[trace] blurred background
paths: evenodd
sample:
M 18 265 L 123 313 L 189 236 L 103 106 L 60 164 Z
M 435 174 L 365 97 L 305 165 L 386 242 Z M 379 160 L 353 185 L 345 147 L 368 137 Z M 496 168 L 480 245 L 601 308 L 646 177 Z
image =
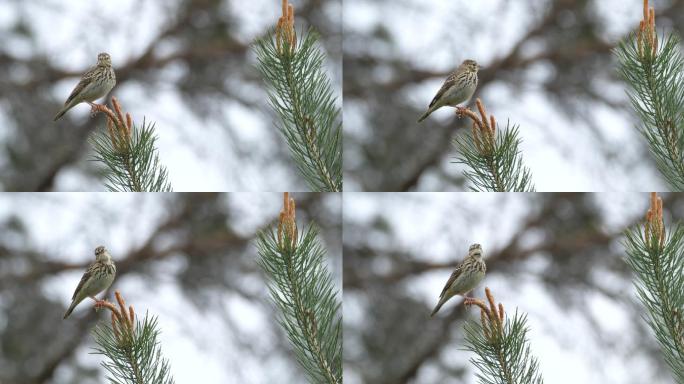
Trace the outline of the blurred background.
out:
M 624 229 L 642 221 L 650 200 L 647 193 L 619 194 L 509 194 L 437 193 L 371 194 L 344 193 L 344 361 L 345 383 L 397 384 L 476 383 L 474 367 L 469 361 L 474 355 L 464 350 L 464 322 L 470 320 L 479 321 L 479 310 L 474 307 L 466 311 L 459 298 L 450 299 L 433 319 L 429 316 L 443 287 L 456 265 L 462 261 L 471 243 L 482 243 L 487 269 L 487 276 L 471 295 L 483 299 L 485 286 L 491 289 L 496 301 L 502 303 L 509 315 L 517 311 L 527 314 L 531 352 L 538 359 L 545 382 L 557 384 L 603 384 L 674 383 L 670 371 L 664 362 L 652 332 L 643 320 L 644 310 L 637 298 L 622 244 Z M 679 221 L 684 215 L 684 194 L 667 194 L 663 196 L 666 226 Z
M 170 361 L 171 372 L 177 383 L 301 383 L 306 381 L 285 334 L 276 321 L 277 314 L 270 300 L 263 275 L 256 263 L 255 233 L 274 224 L 282 205 L 282 193 L 247 194 L 83 194 L 0 194 L 0 382 L 4 384 L 43 383 L 104 383 L 104 369 L 99 366 L 102 356 L 92 354 L 94 344 L 91 331 L 98 322 L 110 322 L 106 311 L 94 312 L 90 298 L 82 302 L 68 319 L 62 320 L 72 294 L 88 264 L 94 261 L 93 248 L 102 244 L 110 250 L 117 267 L 117 277 L 107 297 L 114 301 L 113 290 L 119 290 L 128 304 L 133 305 L 139 317 L 147 313 L 159 319 L 161 353 Z M 335 284 L 341 292 L 341 195 L 295 193 L 299 227 L 315 222 L 319 229 L 322 245 L 328 250 L 327 259 Z
M 457 154 L 451 140 L 471 125 L 456 119 L 453 108 L 442 108 L 421 124 L 416 123 L 447 76 L 465 59 L 475 59 L 481 66 L 477 95 L 504 128 L 507 121 L 520 126 L 524 162 L 530 169 L 538 191 L 635 191 L 662 190 L 666 186 L 659 174 L 645 142 L 635 128 L 639 123 L 630 107 L 623 82 L 618 78 L 616 60 L 611 51 L 626 34 L 636 28 L 642 16 L 642 0 L 549 0 L 527 1 L 493 0 L 484 1 L 344 0 L 344 58 L 345 190 L 388 191 L 423 191 L 466 190 L 461 165 L 452 163 Z M 684 0 L 652 0 L 659 32 L 673 31 L 684 37 Z
M 250 44 L 275 26 L 281 11 L 281 0 L 238 1 L 234 0 L 111 1 L 67 2 L 56 0 L 7 0 L 0 3 L 0 99 L 0 191 L 101 191 L 105 189 L 98 170 L 101 164 L 89 161 L 94 154 L 88 140 L 93 131 L 104 128 L 104 117 L 90 118 L 87 104 L 77 106 L 55 124 L 52 120 L 84 72 L 96 64 L 97 53 L 104 51 L 110 53 L 117 78 L 117 85 L 110 94 L 116 96 L 138 125 L 144 120 L 156 124 L 160 160 L 169 170 L 170 181 L 175 191 L 258 191 L 309 190 L 300 175 L 276 126 Z M 294 0 L 297 29 L 315 28 L 321 36 L 321 47 L 327 54 L 327 69 L 336 92 L 341 96 L 341 1 Z

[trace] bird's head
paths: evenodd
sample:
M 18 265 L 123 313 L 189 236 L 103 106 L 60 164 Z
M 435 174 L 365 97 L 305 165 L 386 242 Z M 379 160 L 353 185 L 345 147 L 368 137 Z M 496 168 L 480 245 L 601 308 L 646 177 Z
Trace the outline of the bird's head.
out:
M 104 52 L 99 54 L 98 55 L 98 61 L 97 65 L 100 66 L 111 66 L 111 59 L 109 54 Z
M 480 244 L 474 243 L 476 244 L 472 244 L 469 248 L 469 256 L 473 257 L 478 258 L 478 259 L 482 257 L 482 248 Z
M 475 60 L 467 59 L 468 60 L 464 60 L 461 66 L 468 70 L 468 71 L 477 73 L 480 68 L 478 64 Z
M 104 246 L 98 246 L 95 250 L 95 254 L 97 262 L 98 261 L 106 261 L 110 259 L 110 256 L 108 252 Z

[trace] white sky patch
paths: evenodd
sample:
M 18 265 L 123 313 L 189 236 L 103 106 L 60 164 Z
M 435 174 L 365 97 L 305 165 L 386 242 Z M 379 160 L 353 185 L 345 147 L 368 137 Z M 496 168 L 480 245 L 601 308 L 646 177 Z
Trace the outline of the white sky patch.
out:
M 576 294 L 585 298 L 588 314 L 602 329 L 596 330 L 583 314 L 562 307 L 549 294 L 539 280 L 538 275 L 549 263 L 548 255 L 532 255 L 525 262 L 527 273 L 517 277 L 514 286 L 506 276 L 488 276 L 486 282 L 477 287 L 476 294 L 482 297 L 484 286 L 491 287 L 497 302 L 503 303 L 509 316 L 513 316 L 516 308 L 527 315 L 531 352 L 538 359 L 545 382 L 564 384 L 623 383 L 633 381 L 633 377 L 654 377 L 656 372 L 637 355 L 625 362 L 623 356 L 613 356 L 605 353 L 607 346 L 602 343 L 617 343 L 628 340 L 633 329 L 632 319 L 625 304 L 636 298 L 631 282 L 610 272 L 598 271 L 591 278 L 604 292 L 617 292 L 624 297 L 625 302 L 615 300 L 601 293 L 578 288 Z M 394 236 L 388 236 L 383 241 L 390 242 L 392 249 L 399 247 L 406 250 L 417 260 L 428 260 L 435 263 L 461 260 L 467 250 L 467 245 L 476 238 L 483 244 L 486 261 L 488 251 L 506 242 L 517 231 L 521 217 L 535 209 L 534 200 L 528 201 L 529 194 L 461 193 L 431 193 L 373 194 L 346 193 L 344 201 L 344 221 L 346 226 L 369 226 L 378 213 L 392 226 Z M 608 231 L 618 231 L 645 211 L 648 199 L 646 193 L 592 193 L 602 217 L 608 218 L 603 225 Z M 407 280 L 400 288 L 430 307 L 436 304 L 438 296 L 451 271 L 435 270 Z M 344 297 L 345 328 L 365 327 L 365 308 L 368 304 L 358 291 L 351 291 Z M 437 374 L 432 365 L 426 365 L 419 373 L 417 380 L 427 380 Z M 360 345 L 355 345 L 353 337 L 345 340 L 345 353 L 353 357 Z M 533 246 L 542 234 L 531 234 L 520 241 L 524 247 Z M 392 266 L 385 262 L 385 266 L 374 264 L 372 270 L 380 273 L 391 270 Z M 352 374 L 344 380 L 351 383 L 360 383 L 360 376 Z M 457 358 L 450 349 L 442 351 L 453 359 Z M 603 334 L 605 341 L 596 338 L 595 332 Z M 460 299 L 446 305 L 456 306 Z M 476 383 L 472 377 L 469 382 Z
M 199 116 L 179 95 L 178 90 L 163 84 L 175 84 L 187 71 L 184 65 L 172 62 L 157 70 L 149 85 L 130 81 L 113 89 L 112 94 L 118 98 L 125 112 L 129 112 L 138 124 L 145 116 L 148 122 L 155 122 L 161 164 L 168 168 L 170 181 L 174 191 L 228 191 L 309 190 L 292 162 L 269 162 L 272 152 L 286 144 L 276 132 L 275 116 L 263 113 L 270 110 L 262 84 L 247 84 L 243 78 L 226 78 L 230 89 L 246 88 L 236 92 L 249 101 L 256 101 L 257 107 L 250 110 L 238 102 L 217 97 L 212 109 L 218 113 Z M 30 14 L 28 27 L 36 33 L 34 41 L 16 37 L 7 42 L 7 52 L 21 60 L 43 55 L 60 70 L 81 73 L 94 66 L 98 52 L 109 52 L 115 71 L 146 51 L 164 29 L 169 26 L 177 4 L 129 0 L 114 2 L 99 0 L 86 2 L 49 1 L 12 7 L 0 4 L 2 25 L 14 25 L 18 19 Z M 219 12 L 236 25 L 237 35 L 232 37 L 249 46 L 255 37 L 263 35 L 268 27 L 275 25 L 280 7 L 266 2 L 231 2 Z M 76 191 L 87 190 L 105 190 L 102 180 L 96 177 L 79 175 L 86 157 L 81 157 L 75 166 L 61 171 L 55 181 L 56 190 Z M 64 100 L 78 82 L 78 76 L 55 82 L 52 92 L 56 100 Z M 177 52 L 179 41 L 171 40 L 157 45 L 153 57 L 165 57 Z M 89 119 L 89 106 L 79 105 L 70 112 L 75 119 Z M 341 76 L 340 64 L 327 61 L 325 69 Z M 250 47 L 244 65 L 255 66 L 254 56 Z M 339 80 L 333 79 L 334 94 L 341 94 Z M 324 12 L 340 12 L 340 8 L 326 6 Z M 19 78 L 23 75 L 16 70 L 10 75 Z M 200 19 L 195 19 L 198 29 L 202 25 Z M 12 133 L 6 129 L 0 135 Z M 232 135 L 240 140 L 234 141 Z
M 503 128 L 507 120 L 520 127 L 521 148 L 524 163 L 531 171 L 532 179 L 537 191 L 604 191 L 661 190 L 667 186 L 655 168 L 651 159 L 643 160 L 646 144 L 625 112 L 587 105 L 584 111 L 593 115 L 596 131 L 578 117 L 573 120 L 566 116 L 539 86 L 543 81 L 558 75 L 542 61 L 526 70 L 526 84 L 515 89 L 492 82 L 480 96 Z M 379 25 L 387 30 L 391 44 L 378 47 L 353 43 L 344 47 L 352 55 L 356 49 L 389 58 L 409 58 L 416 69 L 440 72 L 452 71 L 464 58 L 475 58 L 485 69 L 490 62 L 501 58 L 544 14 L 546 3 L 540 3 L 531 13 L 529 3 L 500 0 L 484 2 L 446 1 L 428 3 L 418 0 L 410 0 L 400 3 L 352 0 L 344 2 L 345 28 L 359 34 L 372 34 Z M 605 18 L 607 42 L 614 43 L 639 22 L 640 3 L 625 8 L 624 2 L 613 0 L 596 2 L 597 17 Z M 407 100 L 421 108 L 425 107 L 442 84 L 443 79 L 432 78 L 403 89 Z M 604 84 L 600 79 L 596 81 L 595 93 L 607 96 L 611 102 L 625 101 L 625 87 L 620 83 Z M 432 171 L 422 175 L 417 186 L 420 190 L 445 190 L 443 174 Z M 440 160 L 440 170 L 450 175 L 459 175 L 464 166 L 452 163 L 456 149 Z M 346 133 L 356 140 L 367 141 L 369 136 L 363 132 L 375 129 L 357 122 Z M 521 47 L 522 58 L 532 56 L 546 48 L 531 40 Z M 373 112 L 356 106 L 345 113 L 345 121 L 356 121 Z M 455 121 L 452 109 L 443 108 L 434 113 L 432 118 L 443 121 Z M 566 11 L 559 22 L 571 25 L 577 22 L 574 14 Z M 359 189 L 353 181 L 347 181 L 347 188 Z M 353 169 L 359 169 L 350 154 Z
M 273 308 L 261 276 L 254 274 L 245 276 L 239 287 L 260 300 L 252 301 L 234 292 L 218 287 L 209 288 L 218 305 L 198 308 L 185 293 L 174 277 L 193 261 L 172 255 L 155 263 L 153 275 L 143 277 L 137 274 L 124 275 L 115 280 L 114 289 L 121 291 L 128 304 L 134 305 L 138 318 L 142 319 L 146 311 L 157 317 L 161 334 L 159 339 L 163 356 L 170 361 L 175 382 L 200 382 L 208 384 L 240 383 L 251 384 L 282 382 L 287 378 L 297 380 L 303 376 L 291 353 L 272 353 L 277 343 L 289 344 L 282 329 L 274 325 Z M 94 246 L 101 244 L 107 246 L 115 260 L 130 249 L 141 245 L 160 221 L 168 215 L 168 206 L 160 203 L 173 197 L 167 194 L 56 193 L 46 194 L 0 194 L 0 218 L 19 214 L 25 222 L 29 241 L 52 260 L 86 264 L 92 262 Z M 272 221 L 279 211 L 282 198 L 280 193 L 239 193 L 224 196 L 232 216 L 231 225 L 241 225 L 240 231 L 254 231 Z M 71 270 L 46 279 L 41 287 L 48 298 L 66 306 L 84 270 Z M 76 352 L 78 360 L 92 367 L 98 367 L 103 357 L 89 354 L 94 341 L 89 337 L 88 342 Z M 92 308 L 88 300 L 76 308 L 74 316 L 81 317 Z M 339 194 L 334 194 L 325 203 L 341 207 Z M 65 365 L 55 376 L 57 380 L 65 379 L 70 371 Z M 330 263 L 341 270 L 341 255 L 330 254 L 334 259 Z M 256 249 L 241 256 L 256 260 Z M 248 341 L 250 351 L 245 351 L 239 340 Z M 333 283 L 341 291 L 341 275 Z M 155 246 L 164 248 L 165 240 L 161 239 Z M 17 238 L 17 246 L 21 247 L 25 239 Z M 226 319 L 230 319 L 235 328 L 228 327 Z M 268 356 L 265 361 L 254 356 Z

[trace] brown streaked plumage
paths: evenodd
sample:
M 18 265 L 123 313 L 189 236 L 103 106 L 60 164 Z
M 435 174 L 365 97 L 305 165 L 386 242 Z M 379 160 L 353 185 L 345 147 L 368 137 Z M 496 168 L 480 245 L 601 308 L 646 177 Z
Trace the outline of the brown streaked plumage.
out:
M 462 103 L 467 103 L 473 95 L 477 87 L 478 80 L 477 73 L 480 68 L 476 61 L 468 59 L 464 61 L 454 72 L 449 75 L 431 102 L 426 112 L 418 120 L 419 123 L 426 119 L 434 111 L 444 106 L 456 106 Z
M 108 53 L 99 53 L 97 65 L 86 72 L 82 77 L 67 99 L 62 109 L 58 112 L 54 118 L 55 121 L 62 117 L 65 113 L 76 105 L 82 102 L 92 102 L 108 94 L 116 83 L 116 79 L 114 71 L 111 64 L 111 59 Z
M 480 244 L 472 244 L 469 248 L 469 253 L 463 261 L 452 273 L 444 287 L 440 295 L 440 299 L 430 316 L 434 316 L 444 304 L 452 297 L 456 295 L 465 295 L 470 291 L 484 278 L 486 271 L 486 265 L 482 258 L 482 248 Z
M 96 301 L 95 295 L 107 289 L 112 283 L 115 277 L 116 269 L 109 253 L 104 246 L 98 246 L 95 250 L 96 261 L 90 265 L 82 277 L 73 294 L 71 304 L 64 316 L 65 320 L 79 303 L 87 297 L 89 297 Z

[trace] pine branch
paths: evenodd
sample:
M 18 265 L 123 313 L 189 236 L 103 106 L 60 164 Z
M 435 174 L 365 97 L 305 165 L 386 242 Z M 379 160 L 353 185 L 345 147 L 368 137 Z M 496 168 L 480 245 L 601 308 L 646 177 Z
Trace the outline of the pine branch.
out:
M 105 106 L 92 104 L 94 111 L 105 113 L 107 117 L 107 132 L 96 133 L 91 141 L 96 153 L 94 159 L 105 164 L 106 168 L 105 177 L 107 181 L 106 186 L 110 191 L 159 192 L 169 192 L 171 189 L 166 168 L 160 164 L 157 150 L 155 145 L 156 139 L 154 124 L 150 125 L 143 120 L 143 126 L 139 128 L 133 124 L 130 114 L 123 115 L 121 108 L 116 98 L 112 96 L 113 111 Z
M 280 118 L 279 128 L 284 136 L 299 170 L 314 191 L 341 191 L 343 183 L 342 178 L 342 153 L 340 109 L 336 106 L 330 81 L 323 70 L 325 55 L 317 45 L 317 34 L 311 29 L 298 41 L 294 27 L 294 8 L 283 0 L 283 14 L 274 32 L 255 41 L 254 47 L 258 60 L 258 68 L 267 84 L 270 103 Z
M 142 322 L 136 321 L 134 311 L 131 305 L 127 311 L 124 302 L 118 290 L 115 294 L 119 305 L 119 309 L 109 302 L 98 302 L 95 307 L 103 307 L 111 310 L 111 326 L 105 325 L 100 325 L 95 328 L 94 335 L 96 343 L 95 354 L 101 354 L 109 359 L 101 364 L 109 373 L 108 379 L 110 383 L 119 384 L 173 384 L 174 382 L 171 376 L 169 363 L 162 358 L 161 351 L 158 340 L 159 332 L 156 317 L 148 318 L 147 314 Z
M 277 229 L 258 233 L 257 244 L 259 256 L 259 264 L 269 279 L 268 285 L 272 299 L 280 312 L 279 321 L 295 349 L 297 360 L 307 373 L 311 383 L 342 384 L 342 335 L 340 306 L 331 276 L 325 265 L 325 249 L 318 243 L 318 231 L 311 225 L 300 237 L 296 226 L 294 201 L 285 192 L 284 205 Z
M 647 213 L 643 229 L 639 226 L 627 230 L 625 245 L 627 256 L 627 262 L 635 273 L 635 284 L 638 296 L 647 310 L 645 318 L 658 340 L 666 362 L 671 368 L 678 384 L 684 384 L 684 256 L 684 228 L 679 224 L 669 231 L 665 229 L 662 213 L 662 200 L 652 192 L 651 197 L 651 206 Z
M 487 384 L 542 384 L 543 380 L 539 371 L 538 361 L 531 355 L 527 337 L 526 315 L 520 315 L 516 312 L 512 320 L 506 317 L 502 303 L 496 306 L 490 290 L 486 288 L 486 293 L 489 303 L 489 307 L 481 300 L 468 298 L 463 302 L 467 305 L 476 305 L 480 307 L 481 321 L 467 323 L 465 327 L 466 337 L 466 349 L 477 354 L 477 358 L 469 360 L 480 370 L 477 376 L 480 383 Z
M 464 171 L 464 176 L 474 185 L 469 188 L 474 191 L 508 192 L 509 191 L 522 192 L 535 191 L 531 179 L 531 172 L 523 163 L 521 152 L 519 148 L 521 140 L 518 136 L 519 132 L 517 126 L 509 127 L 508 123 L 503 132 L 497 129 L 497 122 L 493 115 L 488 117 L 480 99 L 477 99 L 477 106 L 481 116 L 466 108 L 457 108 L 458 117 L 466 116 L 472 120 L 472 133 L 463 137 L 458 137 L 453 141 L 460 154 L 456 161 L 469 167 L 469 170 Z
M 684 190 L 684 58 L 679 49 L 680 41 L 676 35 L 671 34 L 664 39 L 665 43 L 659 46 L 655 23 L 655 10 L 648 7 L 648 1 L 644 0 L 644 17 L 637 32 L 629 35 L 614 52 L 620 63 L 619 72 L 630 88 L 628 92 L 631 103 L 643 124 L 639 129 L 647 141 L 661 173 L 675 190 Z

